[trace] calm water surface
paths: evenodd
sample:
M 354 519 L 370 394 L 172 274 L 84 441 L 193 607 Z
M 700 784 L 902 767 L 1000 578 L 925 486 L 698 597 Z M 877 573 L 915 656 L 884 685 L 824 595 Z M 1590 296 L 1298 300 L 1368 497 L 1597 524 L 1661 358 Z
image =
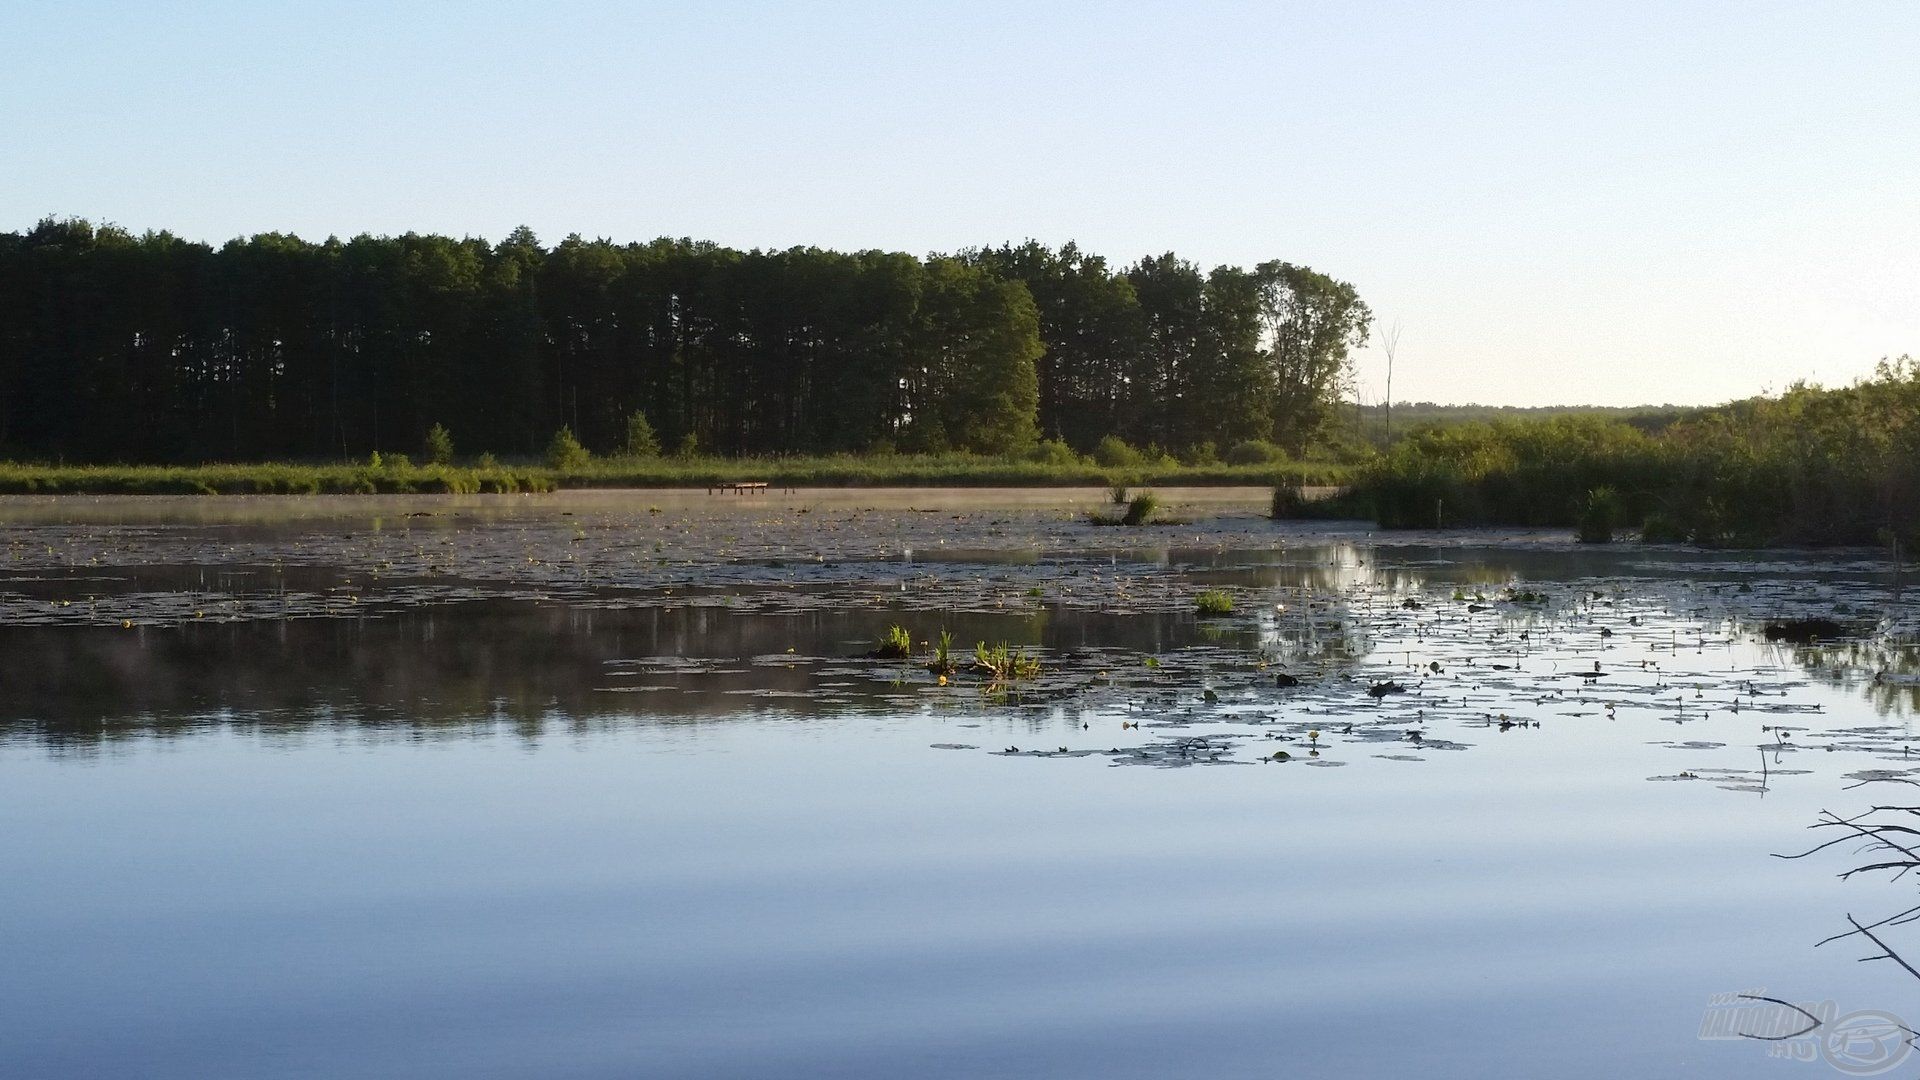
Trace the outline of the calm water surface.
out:
M 1086 505 L 967 492 L 881 498 L 800 493 L 749 506 L 658 495 L 522 501 L 15 502 L 0 512 L 0 957 L 0 1075 L 8 1077 L 1726 1077 L 1920 1074 L 1920 1056 L 1841 1018 L 1868 1011 L 1920 1025 L 1920 982 L 1858 941 L 1815 942 L 1914 903 L 1910 884 L 1839 878 L 1848 850 L 1796 861 L 1821 813 L 1910 800 L 1849 774 L 1907 770 L 1911 614 L 1871 554 L 1736 556 L 1624 546 L 1596 553 L 1544 537 L 1370 536 L 1261 522 L 1247 493 L 1176 507 L 1188 523 L 1136 534 L 1082 522 Z M 921 665 L 862 656 L 890 623 L 1029 647 L 1046 665 L 1037 685 L 995 688 L 962 670 L 944 687 Z M 1741 1025 L 1767 1022 L 1740 993 L 1831 1009 L 1823 1029 L 1794 1040 L 1741 1039 Z M 1765 642 L 1765 619 L 1818 612 L 1839 617 L 1849 641 L 1831 649 Z M 1192 595 L 1213 586 L 1233 593 L 1234 617 L 1195 619 Z

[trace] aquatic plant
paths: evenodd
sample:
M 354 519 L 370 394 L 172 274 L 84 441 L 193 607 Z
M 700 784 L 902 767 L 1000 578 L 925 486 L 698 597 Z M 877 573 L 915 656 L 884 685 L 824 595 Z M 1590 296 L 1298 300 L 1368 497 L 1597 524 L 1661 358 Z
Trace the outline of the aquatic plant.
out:
M 1144 492 L 1131 498 L 1127 505 L 1127 510 L 1120 520 L 1123 526 L 1142 526 L 1150 522 L 1159 506 L 1156 496 L 1151 492 Z
M 1233 609 L 1233 599 L 1224 591 L 1217 589 L 1210 589 L 1199 594 L 1196 600 L 1196 611 L 1201 616 L 1223 616 L 1231 613 Z
M 911 655 L 912 649 L 912 638 L 910 633 L 899 624 L 892 624 L 883 634 L 873 655 L 878 658 L 903 659 Z
M 954 673 L 957 667 L 951 652 L 952 636 L 950 631 L 943 629 L 933 643 L 933 655 L 928 664 L 929 671 L 941 676 L 943 686 L 946 676 Z
M 1022 651 L 1012 651 L 1005 642 L 998 643 L 990 649 L 983 640 L 977 644 L 974 656 L 976 667 L 988 673 L 994 682 L 1003 682 L 1036 678 L 1040 674 L 1041 666 L 1039 660 Z
M 1123 505 L 1127 503 L 1129 498 L 1129 489 L 1126 483 L 1114 483 L 1109 486 L 1109 500 L 1114 505 Z

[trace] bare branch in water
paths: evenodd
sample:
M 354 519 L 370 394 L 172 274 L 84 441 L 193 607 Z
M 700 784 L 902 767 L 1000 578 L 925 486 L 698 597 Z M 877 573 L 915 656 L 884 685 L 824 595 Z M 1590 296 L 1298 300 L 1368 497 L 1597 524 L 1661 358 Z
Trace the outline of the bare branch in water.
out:
M 1809 1020 L 1809 1026 L 1799 1031 L 1777 1036 L 1757 1035 L 1739 1031 L 1740 1037 L 1765 1041 L 1786 1041 L 1804 1036 L 1819 1028 L 1821 1024 L 1820 1018 L 1799 1005 L 1777 998 L 1743 993 L 1738 995 L 1740 998 L 1777 1004 L 1800 1013 Z

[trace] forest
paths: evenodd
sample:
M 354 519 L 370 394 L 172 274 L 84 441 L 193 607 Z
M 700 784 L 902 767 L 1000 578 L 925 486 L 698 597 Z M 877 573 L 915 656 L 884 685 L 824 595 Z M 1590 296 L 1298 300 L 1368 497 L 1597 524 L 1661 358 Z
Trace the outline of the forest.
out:
M 1348 380 L 1349 352 L 1367 338 L 1371 315 L 1352 285 L 1286 261 L 1206 270 L 1171 253 L 1117 268 L 1073 245 L 1012 244 L 923 257 L 884 251 L 740 250 L 680 238 L 629 244 L 571 236 L 549 248 L 523 227 L 499 242 L 413 233 L 311 241 L 276 232 L 210 245 L 170 235 L 49 217 L 24 232 L 0 233 L 0 460 L 147 464 L 362 460 L 373 454 L 462 453 L 534 459 L 564 430 L 591 453 L 751 456 L 962 452 L 997 455 L 1092 450 L 1105 439 L 1205 459 L 1236 444 L 1275 444 L 1301 454 L 1328 426 Z

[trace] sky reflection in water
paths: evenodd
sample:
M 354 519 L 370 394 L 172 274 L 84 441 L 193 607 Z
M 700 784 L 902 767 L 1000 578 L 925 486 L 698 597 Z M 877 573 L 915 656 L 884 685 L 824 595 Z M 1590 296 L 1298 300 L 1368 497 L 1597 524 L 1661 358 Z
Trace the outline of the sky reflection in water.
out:
M 1724 555 L 1351 546 L 1169 550 L 1124 568 L 1169 593 L 1227 585 L 1241 614 L 1215 623 L 1166 604 L 1061 600 L 1086 552 L 1015 563 L 936 559 L 932 574 L 1015 573 L 992 590 L 1015 605 L 921 610 L 911 590 L 891 607 L 729 607 L 655 595 L 546 599 L 493 596 L 379 609 L 371 616 L 113 626 L 0 626 L 6 669 L 0 700 L 0 954 L 0 1061 L 21 1076 L 1654 1076 L 1835 1075 L 1826 1061 L 1768 1063 L 1768 1043 L 1699 1039 L 1709 995 L 1739 991 L 1918 1015 L 1911 977 L 1844 942 L 1813 949 L 1851 911 L 1866 916 L 1906 906 L 1904 886 L 1834 880 L 1845 860 L 1785 862 L 1821 809 L 1866 805 L 1845 774 L 1902 764 L 1911 693 L 1870 676 L 1913 669 L 1899 639 L 1814 651 L 1754 642 L 1742 616 L 1798 604 L 1901 619 L 1874 573 L 1817 559 L 1751 574 Z M 1052 687 L 1003 699 L 907 665 L 855 658 L 894 621 L 1045 649 Z M 1133 769 L 1054 751 L 1157 746 L 1218 738 L 1219 767 Z M 1496 599 L 1513 580 L 1550 598 L 1536 607 Z M 1390 677 L 1411 692 L 1372 699 L 1364 688 Z M 1278 669 L 1304 677 L 1295 697 L 1271 684 Z M 1608 678 L 1592 687 L 1572 672 L 1599 660 Z

